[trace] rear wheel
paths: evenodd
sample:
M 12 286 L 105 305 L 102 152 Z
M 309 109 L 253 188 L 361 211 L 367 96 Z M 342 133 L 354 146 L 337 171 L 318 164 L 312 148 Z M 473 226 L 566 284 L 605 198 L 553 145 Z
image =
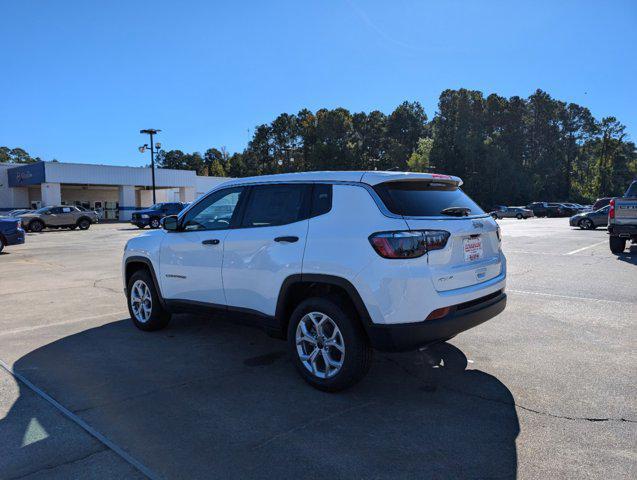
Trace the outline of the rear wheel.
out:
M 32 220 L 29 224 L 29 230 L 33 232 L 37 233 L 41 232 L 44 228 L 44 223 L 40 220 Z
M 157 291 L 150 275 L 146 270 L 139 270 L 132 275 L 127 284 L 127 293 L 128 307 L 131 318 L 136 327 L 145 331 L 152 331 L 164 328 L 170 322 L 170 314 L 162 308 Z
M 626 246 L 626 239 L 618 237 L 612 236 L 610 237 L 609 238 L 609 243 L 610 249 L 613 254 L 622 254 Z
M 523 215 L 520 213 L 519 212 L 516 216 L 517 219 L 520 220 L 518 219 L 523 219 Z
M 79 220 L 78 219 L 77 226 L 82 230 L 86 230 L 90 227 L 91 223 L 87 218 L 83 218 Z
M 351 387 L 363 378 L 370 368 L 372 356 L 372 349 L 355 312 L 336 296 L 309 298 L 300 303 L 292 314 L 288 329 L 288 337 L 289 347 L 297 369 L 304 380 L 319 390 L 334 392 Z
M 1 236 L 0 238 L 0 254 L 3 250 L 5 245 L 4 240 Z

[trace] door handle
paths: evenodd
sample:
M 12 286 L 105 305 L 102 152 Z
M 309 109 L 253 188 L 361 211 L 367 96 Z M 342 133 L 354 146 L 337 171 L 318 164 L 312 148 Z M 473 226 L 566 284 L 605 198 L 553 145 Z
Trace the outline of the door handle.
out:
M 277 237 L 273 240 L 276 242 L 280 242 L 293 243 L 298 241 L 299 239 L 299 237 L 295 236 L 280 236 L 282 237 Z
M 217 239 L 210 239 L 202 241 L 202 244 L 207 245 L 217 245 L 221 242 Z

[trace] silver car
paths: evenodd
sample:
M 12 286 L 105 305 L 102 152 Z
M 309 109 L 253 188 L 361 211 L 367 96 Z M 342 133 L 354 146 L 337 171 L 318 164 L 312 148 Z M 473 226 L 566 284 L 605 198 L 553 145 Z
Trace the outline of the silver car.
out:
M 526 219 L 534 216 L 533 211 L 522 207 L 502 207 L 499 209 L 491 212 L 491 216 L 496 219 L 509 218 Z

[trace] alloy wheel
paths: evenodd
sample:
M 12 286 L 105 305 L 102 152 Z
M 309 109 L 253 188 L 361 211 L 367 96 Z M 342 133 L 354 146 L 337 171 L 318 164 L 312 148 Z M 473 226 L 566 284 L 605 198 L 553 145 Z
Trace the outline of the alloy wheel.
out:
M 331 378 L 338 374 L 342 368 L 345 357 L 345 346 L 342 334 L 334 321 L 326 314 L 319 312 L 310 312 L 302 317 L 296 329 L 296 347 L 299 358 L 304 367 L 315 376 L 322 379 Z
M 130 301 L 133 313 L 138 321 L 142 323 L 145 323 L 149 321 L 152 313 L 152 297 L 150 289 L 146 283 L 141 280 L 136 280 L 132 287 L 130 297 Z

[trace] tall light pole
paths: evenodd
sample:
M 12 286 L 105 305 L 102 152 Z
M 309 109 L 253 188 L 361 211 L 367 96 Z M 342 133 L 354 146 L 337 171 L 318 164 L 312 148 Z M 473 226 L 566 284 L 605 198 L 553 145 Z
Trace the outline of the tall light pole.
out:
M 155 173 L 154 152 L 155 146 L 157 149 L 161 148 L 161 144 L 159 142 L 156 144 L 153 143 L 153 136 L 159 133 L 162 130 L 156 129 L 144 129 L 139 131 L 142 134 L 149 134 L 150 136 L 151 167 L 152 177 L 153 205 L 156 203 Z M 145 149 L 150 147 L 146 144 L 139 147 L 139 152 L 144 153 Z

